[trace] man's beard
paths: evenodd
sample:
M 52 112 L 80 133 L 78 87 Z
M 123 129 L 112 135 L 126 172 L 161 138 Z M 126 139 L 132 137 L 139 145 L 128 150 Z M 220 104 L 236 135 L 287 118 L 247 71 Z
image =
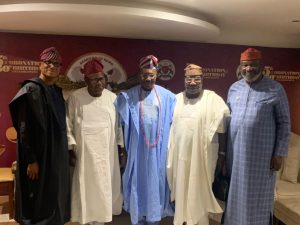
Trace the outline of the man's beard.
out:
M 244 78 L 246 82 L 251 83 L 255 82 L 261 75 L 261 74 L 260 70 L 257 74 L 243 73 L 243 72 L 241 73 L 243 78 Z
M 157 80 L 153 80 L 149 81 L 145 81 L 141 83 L 141 85 L 143 89 L 148 91 L 152 90 L 155 85 L 155 81 Z
M 192 95 L 194 95 L 200 93 L 202 89 L 202 84 L 200 84 L 194 87 L 187 87 L 186 89 L 186 93 Z

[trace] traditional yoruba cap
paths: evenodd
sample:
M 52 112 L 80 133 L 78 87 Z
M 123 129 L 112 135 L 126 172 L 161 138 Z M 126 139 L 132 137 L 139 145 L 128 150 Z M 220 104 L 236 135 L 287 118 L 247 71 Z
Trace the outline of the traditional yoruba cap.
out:
M 148 56 L 141 58 L 139 64 L 140 69 L 157 69 L 158 63 L 158 59 L 153 55 L 148 55 Z
M 201 75 L 203 74 L 202 71 L 202 67 L 199 66 L 195 64 L 187 64 L 186 68 L 184 69 L 185 71 L 185 76 Z
M 42 53 L 40 55 L 40 60 L 43 61 L 56 61 L 61 63 L 62 61 L 61 55 L 59 54 L 58 50 L 54 47 L 50 47 L 42 51 Z
M 103 72 L 103 67 L 102 63 L 98 60 L 97 59 L 93 59 L 89 61 L 84 64 L 83 69 L 81 69 L 81 71 L 85 76 L 89 76 L 89 75 L 101 72 Z
M 262 59 L 262 56 L 261 51 L 258 50 L 253 48 L 249 48 L 242 53 L 241 54 L 240 61 L 258 60 Z

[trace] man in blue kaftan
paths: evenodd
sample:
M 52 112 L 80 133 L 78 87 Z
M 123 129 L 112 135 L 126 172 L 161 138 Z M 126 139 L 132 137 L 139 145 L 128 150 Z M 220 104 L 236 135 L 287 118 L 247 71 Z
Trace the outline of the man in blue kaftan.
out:
M 268 225 L 272 224 L 272 213 L 274 198 L 274 191 L 276 171 L 280 169 L 283 157 L 287 155 L 288 147 L 288 139 L 290 128 L 289 106 L 286 94 L 282 86 L 277 82 L 262 75 L 263 66 L 261 60 L 261 52 L 252 48 L 250 48 L 241 54 L 240 65 L 239 67 L 242 79 L 234 83 L 230 88 L 228 95 L 228 103 L 231 113 L 231 120 L 228 133 L 229 139 L 228 157 L 229 161 L 229 171 L 231 171 L 231 180 L 226 212 L 225 219 L 225 225 Z
M 166 174 L 166 168 L 167 150 L 169 134 L 175 103 L 175 95 L 169 91 L 155 84 L 157 71 L 157 58 L 151 55 L 145 57 L 140 60 L 140 85 L 134 87 L 125 92 L 121 92 L 116 101 L 117 110 L 119 114 L 119 119 L 124 131 L 124 140 L 127 153 L 127 164 L 122 178 L 123 182 L 124 205 L 124 209 L 130 213 L 132 224 L 158 224 L 162 217 L 173 215 L 173 210 L 169 200 L 170 192 L 167 181 Z

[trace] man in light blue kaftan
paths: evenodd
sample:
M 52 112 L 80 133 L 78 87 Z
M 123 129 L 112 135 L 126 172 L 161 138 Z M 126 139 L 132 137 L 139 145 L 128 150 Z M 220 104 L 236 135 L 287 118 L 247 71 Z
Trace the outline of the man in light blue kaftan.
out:
M 123 176 L 124 209 L 130 213 L 132 224 L 158 224 L 162 217 L 173 215 L 173 210 L 169 200 L 170 192 L 167 181 L 166 174 L 167 144 L 168 145 L 169 132 L 172 119 L 175 102 L 175 95 L 169 91 L 155 84 L 157 69 L 157 59 L 151 55 L 140 59 L 140 85 L 134 87 L 125 92 L 121 92 L 116 102 L 119 119 L 124 131 L 124 140 L 127 153 L 127 164 Z
M 287 155 L 288 147 L 288 139 L 290 128 L 290 122 L 289 109 L 287 97 L 283 88 L 279 83 L 268 78 L 262 75 L 263 67 L 261 61 L 261 52 L 252 48 L 250 48 L 241 54 L 240 68 L 242 79 L 234 83 L 230 88 L 228 95 L 228 103 L 231 113 L 231 120 L 228 133 L 229 139 L 228 138 L 229 145 L 227 157 L 230 162 L 229 171 L 231 171 L 231 180 L 225 218 L 225 225 L 268 225 L 272 224 L 272 214 L 274 198 L 274 191 L 276 171 L 280 169 L 283 157 Z

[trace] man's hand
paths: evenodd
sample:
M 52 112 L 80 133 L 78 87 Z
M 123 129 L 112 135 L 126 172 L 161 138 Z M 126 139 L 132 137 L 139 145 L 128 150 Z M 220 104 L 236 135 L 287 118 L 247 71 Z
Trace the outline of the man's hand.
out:
M 282 164 L 283 158 L 282 156 L 272 156 L 270 165 L 270 169 L 274 171 L 278 171 L 280 169 Z
M 75 166 L 77 158 L 74 150 L 69 150 L 69 165 L 73 167 Z
M 37 162 L 33 162 L 35 163 L 28 164 L 27 169 L 27 174 L 29 178 L 29 179 L 33 180 L 37 180 L 39 177 L 39 166 Z
M 126 148 L 123 148 L 119 147 L 119 149 L 120 155 L 119 153 L 120 159 L 120 167 L 123 169 L 125 169 L 127 162 L 127 153 L 125 149 Z

